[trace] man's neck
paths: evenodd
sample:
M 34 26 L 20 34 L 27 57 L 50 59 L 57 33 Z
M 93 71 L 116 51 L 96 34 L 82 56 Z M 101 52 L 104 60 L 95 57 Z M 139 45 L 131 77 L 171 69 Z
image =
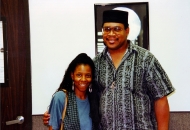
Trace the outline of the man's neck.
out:
M 118 68 L 119 64 L 120 64 L 123 57 L 126 52 L 127 49 L 129 45 L 130 44 L 126 43 L 125 46 L 122 47 L 116 50 L 114 50 L 108 49 L 108 51 L 111 57 L 113 63 L 116 69 Z
M 129 45 L 128 41 L 127 40 L 126 43 L 124 45 L 117 49 L 109 49 L 108 47 L 108 52 L 112 55 L 124 54 L 126 51 Z

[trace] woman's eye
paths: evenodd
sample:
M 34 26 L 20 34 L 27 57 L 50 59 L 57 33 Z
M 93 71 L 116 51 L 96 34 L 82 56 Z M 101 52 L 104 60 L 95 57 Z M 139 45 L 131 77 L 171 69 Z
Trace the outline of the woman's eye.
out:
M 77 74 L 77 77 L 81 77 L 81 74 Z
M 86 75 L 87 78 L 91 78 L 91 75 Z

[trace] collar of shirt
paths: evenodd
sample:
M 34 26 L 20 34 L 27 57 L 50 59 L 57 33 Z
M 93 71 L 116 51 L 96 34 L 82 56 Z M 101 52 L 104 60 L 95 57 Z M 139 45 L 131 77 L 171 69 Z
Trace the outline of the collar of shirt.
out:
M 138 45 L 134 45 L 131 41 L 128 40 L 129 47 L 127 49 L 125 53 L 125 54 L 129 51 L 130 54 L 133 50 L 136 52 L 137 52 L 137 47 L 136 46 Z M 102 57 L 103 55 L 105 58 L 105 55 L 109 55 L 107 56 L 111 59 L 110 53 L 107 51 L 108 49 L 109 48 L 105 47 L 102 53 Z

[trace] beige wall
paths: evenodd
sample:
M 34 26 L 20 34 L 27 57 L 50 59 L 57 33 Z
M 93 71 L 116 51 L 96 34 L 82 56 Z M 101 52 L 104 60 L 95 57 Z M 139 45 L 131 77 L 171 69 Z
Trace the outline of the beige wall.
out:
M 189 45 L 190 37 L 189 38 L 190 30 L 190 7 L 189 9 L 190 0 L 130 0 L 61 0 L 29 0 L 30 18 L 31 49 L 32 77 L 32 114 L 37 115 L 42 114 L 46 111 L 51 99 L 51 95 L 56 91 L 61 81 L 66 68 L 70 61 L 79 53 L 84 52 L 93 58 L 95 55 L 95 38 L 94 3 L 112 3 L 117 2 L 117 3 L 142 2 L 149 2 L 149 18 L 150 50 L 156 57 L 164 68 L 176 90 L 168 99 L 170 106 L 170 110 L 173 112 L 178 111 L 190 111 L 189 100 L 183 100 L 186 99 L 190 99 L 189 91 L 190 91 L 189 83 L 190 79 L 189 72 L 190 74 L 190 60 L 189 56 L 190 44 Z
M 190 130 L 190 112 L 171 112 L 170 115 L 170 125 L 169 130 Z M 31 129 L 36 130 L 45 130 L 49 129 L 47 127 L 43 125 L 42 119 L 43 115 L 38 115 L 40 116 L 32 116 L 32 120 L 33 126 L 32 124 L 33 128 Z

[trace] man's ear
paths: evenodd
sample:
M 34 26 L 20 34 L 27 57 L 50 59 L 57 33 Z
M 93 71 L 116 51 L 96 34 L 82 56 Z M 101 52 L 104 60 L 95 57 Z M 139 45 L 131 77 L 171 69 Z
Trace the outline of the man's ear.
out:
M 130 31 L 129 27 L 125 29 L 126 33 L 129 34 L 129 29 Z

